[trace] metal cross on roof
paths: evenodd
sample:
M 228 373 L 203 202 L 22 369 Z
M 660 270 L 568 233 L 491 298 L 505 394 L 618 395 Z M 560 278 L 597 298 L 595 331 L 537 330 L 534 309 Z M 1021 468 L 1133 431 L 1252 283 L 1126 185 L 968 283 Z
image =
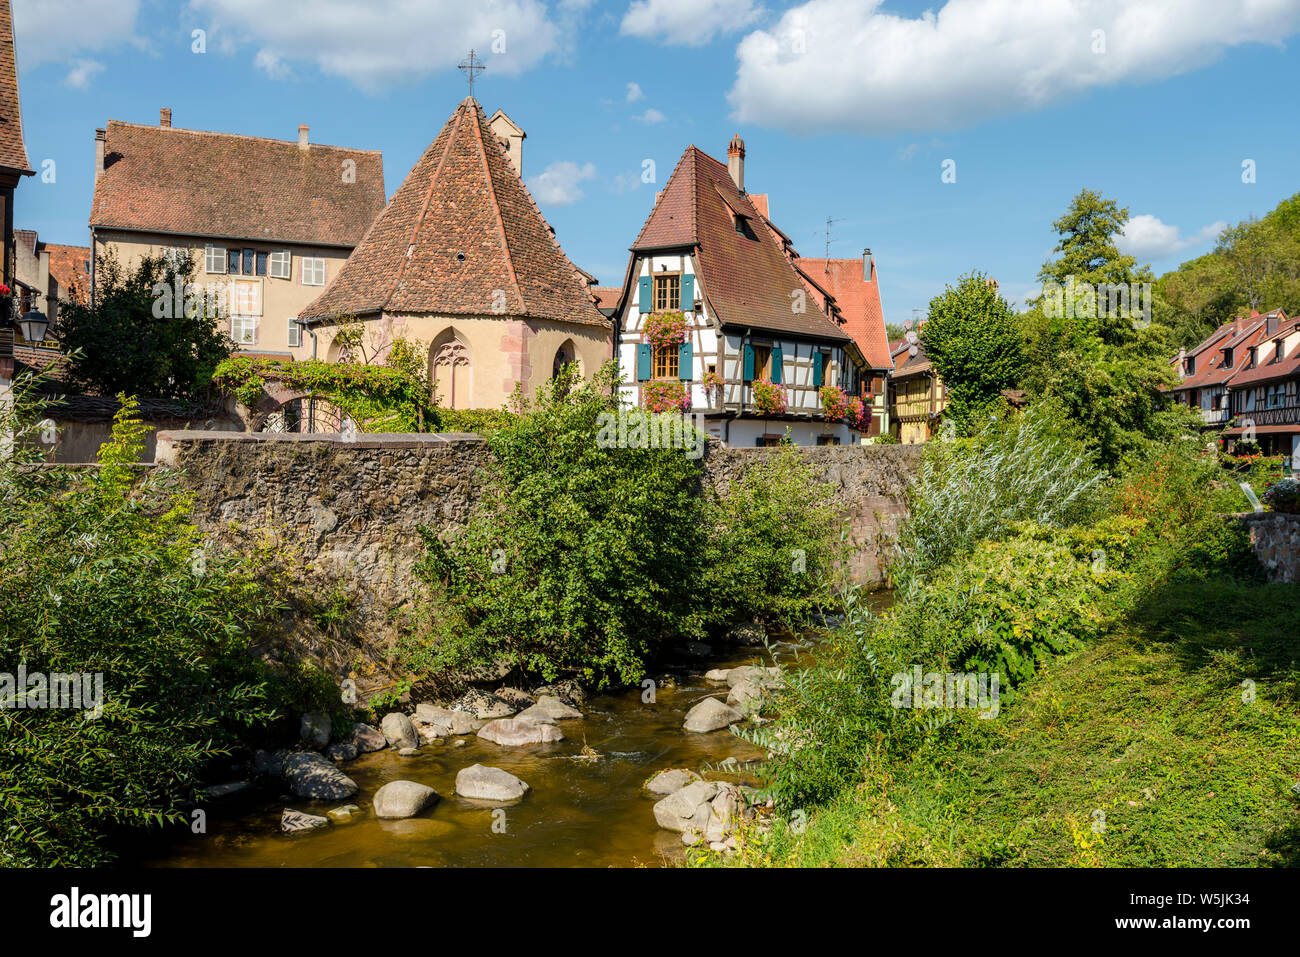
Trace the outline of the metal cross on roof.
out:
M 469 94 L 472 98 L 475 79 L 475 73 L 484 71 L 487 68 L 476 57 L 475 51 L 471 49 L 468 58 L 459 64 L 458 69 L 466 72 L 468 78 Z

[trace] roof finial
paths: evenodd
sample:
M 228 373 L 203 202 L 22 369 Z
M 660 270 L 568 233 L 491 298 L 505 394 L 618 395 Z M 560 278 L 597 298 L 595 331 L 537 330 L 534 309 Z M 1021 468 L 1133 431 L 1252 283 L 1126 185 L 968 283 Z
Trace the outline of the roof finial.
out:
M 472 48 L 467 59 L 459 64 L 458 69 L 466 72 L 468 79 L 469 95 L 472 99 L 474 89 L 475 73 L 484 71 L 486 68 L 476 57 L 475 51 Z

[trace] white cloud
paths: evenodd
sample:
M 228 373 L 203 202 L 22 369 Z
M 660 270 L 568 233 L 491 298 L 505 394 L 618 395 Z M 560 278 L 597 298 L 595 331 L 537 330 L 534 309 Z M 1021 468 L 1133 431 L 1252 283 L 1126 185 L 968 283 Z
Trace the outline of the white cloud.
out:
M 715 35 L 740 30 L 754 22 L 762 13 L 762 7 L 755 4 L 753 0 L 635 0 L 624 14 L 620 29 L 620 33 L 669 44 L 696 46 L 708 43 Z
M 596 167 L 591 162 L 580 166 L 572 161 L 558 161 L 548 165 L 543 172 L 528 179 L 528 185 L 539 203 L 552 206 L 560 206 L 569 205 L 581 199 L 584 195 L 579 185 L 583 181 L 593 179 L 596 174 Z
M 1184 237 L 1177 226 L 1167 224 L 1151 214 L 1142 214 L 1130 218 L 1116 237 L 1116 243 L 1121 251 L 1142 261 L 1157 261 L 1217 238 L 1227 226 L 1226 221 L 1217 221 L 1206 226 L 1194 234 Z
M 86 59 L 78 59 L 71 64 L 71 68 L 64 81 L 65 85 L 78 89 L 87 89 L 93 77 L 104 70 L 104 65 L 97 61 Z
M 1039 108 L 1097 87 L 1158 80 L 1208 65 L 1230 47 L 1245 43 L 1277 43 L 1300 28 L 1300 1 L 1284 0 L 949 0 L 937 11 L 910 18 L 880 11 L 882 0 L 811 0 L 787 11 L 773 28 L 751 32 L 738 44 L 736 80 L 728 96 L 738 120 L 803 132 L 844 131 L 873 135 L 923 129 L 954 129 L 1000 114 Z
M 629 82 L 626 86 L 626 102 L 631 103 L 642 99 L 644 95 L 639 85 L 634 82 Z
M 232 36 L 237 43 L 257 46 L 259 65 L 265 69 L 264 57 L 271 57 L 278 68 L 288 70 L 296 61 L 311 64 L 326 74 L 342 77 L 371 92 L 397 84 L 413 82 L 436 71 L 456 68 L 471 47 L 486 61 L 487 77 L 519 74 L 537 65 L 543 57 L 560 50 L 561 28 L 549 18 L 546 7 L 538 0 L 479 0 L 471 4 L 458 0 L 367 0 L 277 0 L 274 15 L 268 15 L 265 0 L 190 0 L 190 8 L 218 37 L 223 50 Z M 564 11 L 579 11 L 582 4 L 570 5 Z
M 640 122 L 647 124 L 658 124 L 666 121 L 666 117 L 660 110 L 653 108 L 648 108 L 642 113 L 633 118 Z
M 77 54 L 90 51 L 102 51 L 128 43 L 140 43 L 135 32 L 140 0 L 12 0 L 12 14 L 18 61 L 24 70 L 49 62 L 72 62 L 74 66 L 88 61 L 75 59 Z
M 291 72 L 290 68 L 276 52 L 268 49 L 260 49 L 254 57 L 254 66 L 262 70 L 272 79 L 283 79 L 288 77 Z

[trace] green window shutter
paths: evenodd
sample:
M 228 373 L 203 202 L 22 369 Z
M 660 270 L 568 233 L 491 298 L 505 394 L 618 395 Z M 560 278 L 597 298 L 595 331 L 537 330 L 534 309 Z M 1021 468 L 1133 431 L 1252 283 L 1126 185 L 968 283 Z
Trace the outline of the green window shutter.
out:
M 747 342 L 743 347 L 743 381 L 750 382 L 754 380 L 755 362 L 755 356 L 753 346 Z
M 683 312 L 693 311 L 694 306 L 695 297 L 694 286 L 694 275 L 684 275 L 681 277 L 680 290 L 680 307 Z
M 636 371 L 637 381 L 649 381 L 652 376 L 652 346 L 648 343 L 644 343 L 637 346 L 637 352 Z
M 679 351 L 679 379 L 683 381 L 689 381 L 693 380 L 693 344 L 688 341 L 680 344 Z
M 820 388 L 823 384 L 823 376 L 824 372 L 823 368 L 824 354 L 819 351 L 813 351 L 813 387 Z
M 782 355 L 782 349 L 778 346 L 774 346 L 771 353 L 771 381 L 775 384 L 781 384 L 783 380 Z
M 648 313 L 652 312 L 652 278 L 648 276 L 639 277 L 638 309 L 640 313 Z

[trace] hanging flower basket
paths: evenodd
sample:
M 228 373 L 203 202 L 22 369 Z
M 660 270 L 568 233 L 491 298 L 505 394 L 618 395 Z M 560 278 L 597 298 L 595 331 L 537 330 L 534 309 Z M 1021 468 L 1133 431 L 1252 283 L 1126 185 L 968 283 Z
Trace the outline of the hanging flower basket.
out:
M 647 317 L 644 332 L 647 341 L 657 348 L 661 348 L 686 342 L 688 334 L 688 324 L 682 311 L 666 311 L 651 314 Z
M 642 406 L 652 412 L 691 412 L 691 402 L 689 384 L 676 380 L 652 380 L 644 384 L 642 394 Z
M 848 407 L 845 419 L 852 428 L 858 431 L 867 431 L 872 418 L 871 410 L 862 399 L 855 397 L 848 401 Z
M 849 401 L 843 390 L 836 386 L 826 386 L 821 389 L 819 394 L 826 417 L 830 421 L 838 421 L 846 418 L 849 410 Z
M 755 380 L 752 384 L 754 403 L 756 410 L 765 415 L 775 415 L 784 414 L 787 410 L 785 393 L 782 387 L 767 380 Z

